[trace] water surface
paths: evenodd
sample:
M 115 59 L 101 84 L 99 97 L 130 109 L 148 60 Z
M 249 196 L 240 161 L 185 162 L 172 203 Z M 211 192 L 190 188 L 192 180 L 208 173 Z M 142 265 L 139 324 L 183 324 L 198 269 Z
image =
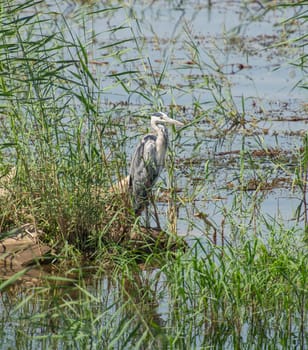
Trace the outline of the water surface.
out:
M 68 22 L 72 32 L 84 42 L 90 56 L 90 67 L 95 75 L 101 78 L 99 83 L 102 113 L 114 105 L 116 120 L 125 126 L 128 138 L 123 148 L 127 157 L 127 165 L 139 137 L 149 130 L 148 112 L 161 109 L 175 113 L 187 126 L 178 132 L 171 131 L 170 158 L 157 186 L 158 208 L 162 226 L 168 230 L 168 215 L 171 203 L 169 192 L 171 182 L 177 189 L 178 234 L 185 237 L 191 247 L 199 239 L 205 250 L 196 247 L 197 254 L 204 256 L 213 239 L 219 246 L 234 243 L 238 240 L 231 222 L 226 222 L 226 213 L 233 213 L 238 220 L 235 224 L 247 235 L 259 234 L 266 242 L 268 235 L 266 220 L 276 220 L 288 227 L 303 228 L 303 221 L 298 214 L 303 195 L 294 184 L 296 163 L 307 127 L 307 91 L 294 86 L 306 76 L 302 70 L 290 64 L 303 50 L 291 44 L 278 46 L 287 31 L 299 36 L 307 32 L 307 26 L 284 26 L 279 23 L 295 14 L 295 8 L 280 8 L 262 15 L 264 8 L 257 2 L 227 1 L 213 2 L 212 6 L 200 1 L 160 1 L 100 2 L 85 4 L 78 2 L 43 2 L 35 9 L 47 14 L 53 10 L 58 29 L 64 27 L 64 20 Z M 44 271 L 43 277 L 34 269 L 26 275 L 22 283 L 1 295 L 0 342 L 1 349 L 76 348 L 131 348 L 147 326 L 161 348 L 167 348 L 163 329 L 181 329 L 183 347 L 190 345 L 200 349 L 206 347 L 233 349 L 303 348 L 307 342 L 301 329 L 300 314 L 295 311 L 289 320 L 283 309 L 280 319 L 273 312 L 273 319 L 257 325 L 252 322 L 243 323 L 236 334 L 235 329 L 221 320 L 221 327 L 198 323 L 198 317 L 191 322 L 189 310 L 176 321 L 170 316 L 177 306 L 172 299 L 172 290 L 168 288 L 168 274 L 160 265 L 146 270 L 140 266 L 131 273 L 131 279 L 114 279 L 109 275 L 97 273 L 97 268 L 71 273 L 72 280 L 57 282 L 58 271 Z M 251 205 L 255 217 L 265 219 L 257 228 L 251 215 Z M 197 299 L 190 295 L 188 306 L 193 311 Z M 242 124 L 232 124 L 232 117 L 242 119 Z M 225 116 L 217 106 L 218 102 L 225 106 Z M 100 11 L 117 5 L 122 8 L 116 10 Z M 202 214 L 209 218 L 211 225 L 202 219 Z M 109 45 L 116 41 L 123 41 L 115 47 Z M 84 15 L 90 13 L 84 28 Z M 118 335 L 128 333 L 125 341 Z M 170 176 L 173 163 L 175 176 Z M 32 292 L 32 283 L 39 286 Z M 141 294 L 141 290 L 148 290 L 149 294 Z M 285 328 L 289 321 L 292 328 Z M 66 52 L 68 58 L 74 53 Z M 185 334 L 192 336 L 185 340 Z

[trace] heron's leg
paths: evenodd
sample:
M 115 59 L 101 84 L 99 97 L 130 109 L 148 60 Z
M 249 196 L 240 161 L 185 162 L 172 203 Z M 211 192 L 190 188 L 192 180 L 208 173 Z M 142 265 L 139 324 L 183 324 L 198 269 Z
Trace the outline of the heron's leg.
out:
M 153 193 L 150 197 L 150 199 L 154 209 L 154 214 L 157 226 L 158 229 L 161 230 L 161 228 L 158 215 L 157 208 L 155 203 Z
M 145 207 L 145 220 L 146 228 L 149 228 L 150 226 L 150 216 L 148 203 Z

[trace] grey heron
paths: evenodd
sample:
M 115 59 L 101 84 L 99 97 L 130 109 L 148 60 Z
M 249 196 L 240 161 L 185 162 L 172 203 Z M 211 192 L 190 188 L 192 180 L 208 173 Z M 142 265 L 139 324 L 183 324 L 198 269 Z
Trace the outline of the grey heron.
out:
M 151 126 L 155 133 L 156 134 L 148 134 L 141 139 L 133 155 L 130 168 L 129 177 L 129 188 L 132 200 L 133 209 L 136 215 L 140 215 L 143 209 L 148 207 L 149 201 L 151 198 L 151 190 L 165 164 L 165 160 L 168 144 L 168 132 L 165 125 L 169 124 L 172 125 L 183 126 L 184 124 L 176 120 L 169 117 L 164 112 L 156 112 L 151 117 Z M 158 227 L 160 226 L 155 206 L 154 207 L 156 220 Z M 147 221 L 148 219 L 148 211 L 147 213 Z

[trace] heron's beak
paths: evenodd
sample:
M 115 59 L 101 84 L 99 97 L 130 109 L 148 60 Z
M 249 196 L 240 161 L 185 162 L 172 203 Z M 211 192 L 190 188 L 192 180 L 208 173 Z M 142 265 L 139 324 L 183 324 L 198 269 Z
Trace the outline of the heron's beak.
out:
M 174 125 L 180 126 L 184 126 L 185 124 L 179 121 L 175 120 L 174 121 Z
M 174 119 L 168 117 L 168 120 L 167 118 L 165 119 L 167 123 L 168 123 L 179 126 L 184 126 L 184 123 L 181 122 Z

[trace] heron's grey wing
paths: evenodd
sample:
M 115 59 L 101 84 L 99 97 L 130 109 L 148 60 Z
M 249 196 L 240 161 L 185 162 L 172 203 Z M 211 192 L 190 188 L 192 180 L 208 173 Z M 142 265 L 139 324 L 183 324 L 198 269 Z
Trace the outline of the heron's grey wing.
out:
M 130 175 L 134 181 L 143 182 L 145 185 L 150 186 L 154 183 L 158 175 L 157 153 L 156 148 L 156 135 L 146 135 L 141 141 L 137 147 L 133 156 L 131 165 L 130 170 Z
M 133 198 L 134 202 L 135 202 L 134 206 L 136 210 L 144 205 L 141 204 L 147 200 L 148 194 L 154 184 L 158 174 L 157 154 L 156 147 L 156 135 L 147 135 L 142 139 L 140 143 L 137 147 L 133 157 L 130 169 L 130 186 L 132 190 Z
M 145 165 L 145 167 L 147 171 L 148 182 L 148 186 L 153 186 L 159 174 L 158 158 L 157 151 L 156 139 L 157 139 L 155 135 L 147 135 L 144 139 L 144 146 L 143 157 Z

